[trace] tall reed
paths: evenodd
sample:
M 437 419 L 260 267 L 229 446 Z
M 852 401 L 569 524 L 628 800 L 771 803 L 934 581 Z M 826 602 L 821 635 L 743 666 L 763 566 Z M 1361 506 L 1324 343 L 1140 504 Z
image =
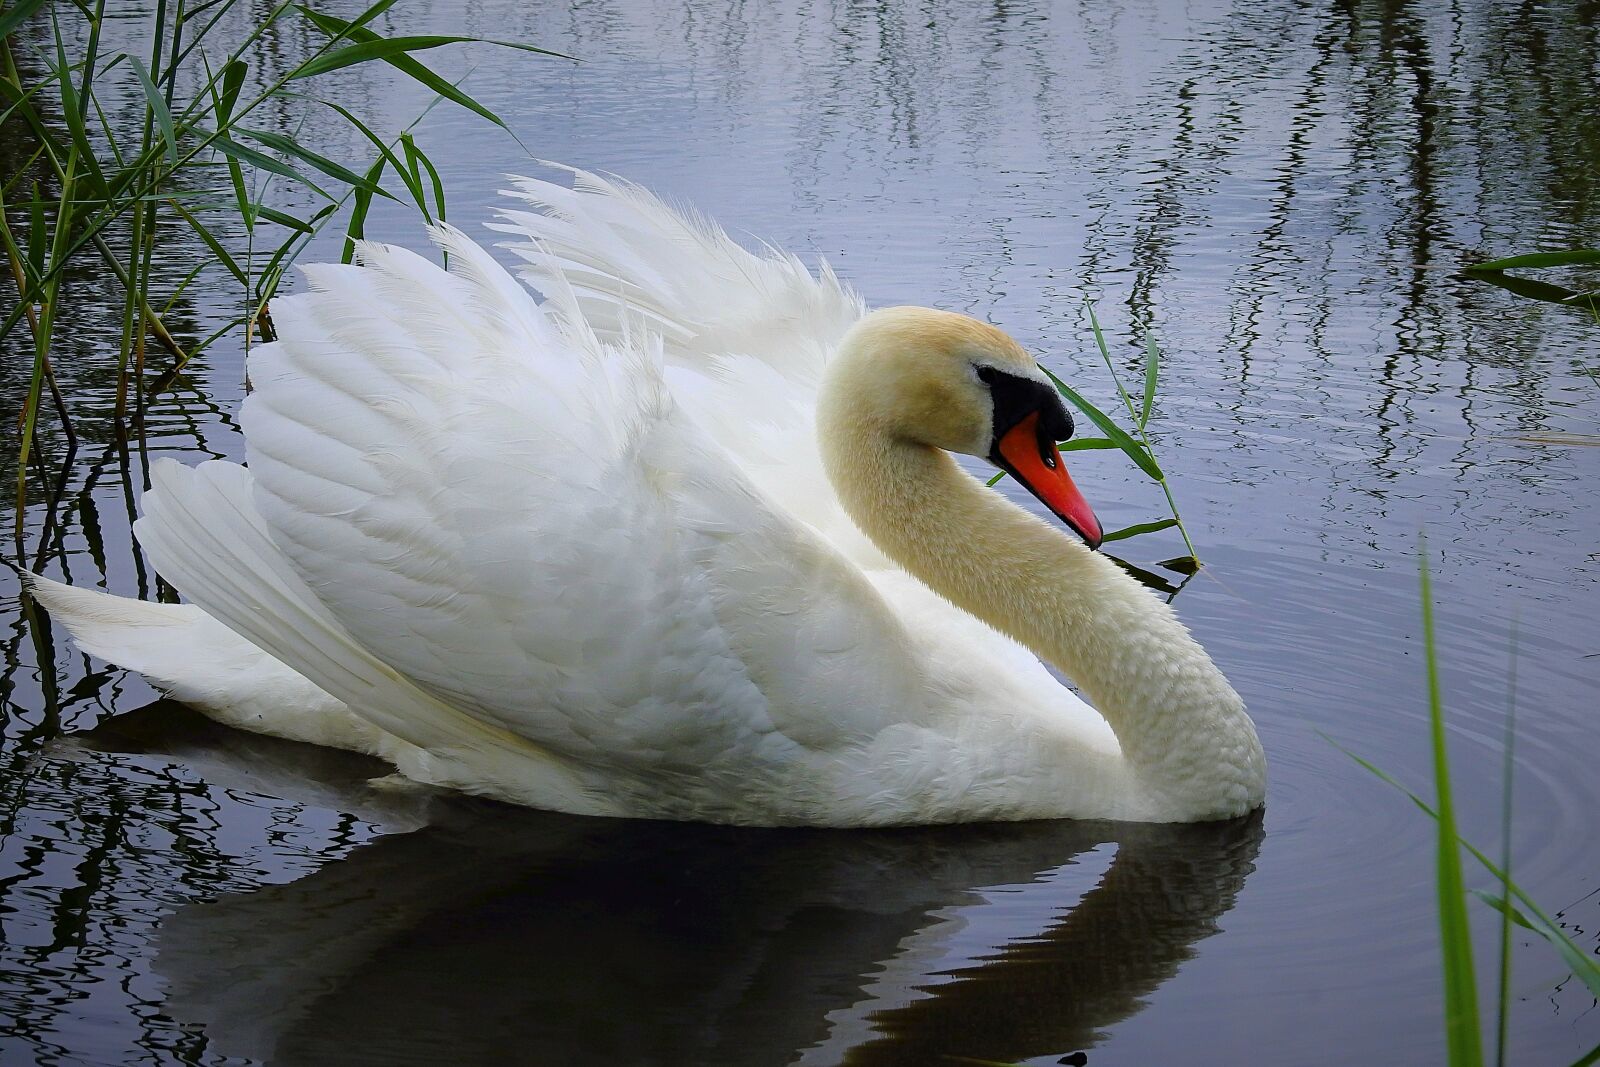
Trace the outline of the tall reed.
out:
M 408 131 L 386 139 L 345 106 L 321 95 L 319 78 L 344 68 L 381 62 L 483 120 L 505 128 L 499 116 L 416 58 L 419 52 L 472 41 L 554 56 L 531 45 L 456 35 L 383 36 L 371 27 L 397 0 L 379 0 L 348 21 L 319 11 L 311 4 L 280 0 L 262 16 L 252 16 L 244 0 L 155 0 L 147 55 L 104 48 L 105 0 L 84 0 L 70 5 L 18 0 L 0 12 L 0 122 L 20 122 L 29 139 L 22 158 L 0 181 L 0 238 L 18 300 L 0 324 L 0 344 L 25 322 L 32 341 L 33 372 L 16 423 L 20 439 L 15 494 L 17 548 L 20 554 L 30 455 L 37 443 L 46 393 L 70 452 L 76 441 L 71 414 L 55 383 L 52 348 L 64 275 L 80 259 L 96 260 L 122 290 L 122 324 L 114 421 L 119 438 L 142 434 L 145 399 L 174 379 L 187 362 L 226 335 L 272 339 L 269 303 L 298 254 L 349 205 L 346 236 L 359 237 L 375 197 L 412 203 L 427 220 L 444 218 L 445 202 L 436 167 Z M 240 292 L 239 312 L 207 336 L 179 339 L 163 318 L 183 290 L 214 263 Z M 293 110 L 322 109 L 336 115 L 370 147 L 369 159 L 351 165 L 331 158 L 294 134 L 260 124 L 268 104 Z M 152 263 L 160 234 L 179 227 L 192 232 L 211 254 L 169 292 L 157 293 Z M 273 74 L 252 66 L 265 34 L 295 22 L 318 41 L 304 58 Z M 109 93 L 144 101 L 131 120 L 106 103 Z M 152 342 L 166 353 L 166 367 L 151 368 L 147 345 Z M 16 59 L 25 50 L 37 75 L 24 75 Z M 313 205 L 298 215 L 282 206 L 296 201 Z
M 1596 997 L 1600 999 L 1600 963 L 1566 934 L 1511 877 L 1512 749 L 1515 703 L 1516 635 L 1513 629 L 1501 803 L 1501 859 L 1498 864 L 1460 835 L 1455 820 L 1444 710 L 1434 629 L 1431 578 L 1425 541 L 1419 563 L 1425 665 L 1435 800 L 1430 802 L 1366 759 L 1340 747 L 1360 765 L 1410 798 L 1436 825 L 1435 888 L 1439 918 L 1449 1067 L 1482 1067 L 1484 1023 L 1478 993 L 1466 903 L 1469 894 L 1459 859 L 1463 849 L 1493 877 L 1499 891 L 1473 890 L 1469 893 L 1496 910 L 1500 917 L 1498 944 L 1500 953 L 1495 990 L 1495 1062 L 1504 1067 L 1510 1002 L 1510 928 L 1513 923 L 1542 937 L 1555 949 L 1563 963 Z M 1600 1062 L 1600 1045 L 1576 1060 L 1571 1067 L 1589 1067 Z

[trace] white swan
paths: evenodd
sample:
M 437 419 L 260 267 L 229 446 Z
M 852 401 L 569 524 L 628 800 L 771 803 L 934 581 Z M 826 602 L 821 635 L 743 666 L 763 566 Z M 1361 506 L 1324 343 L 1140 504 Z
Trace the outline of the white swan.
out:
M 825 268 L 817 278 L 789 255 L 748 253 L 711 224 L 677 214 L 635 187 L 576 171 L 574 189 L 523 178 L 512 193 L 535 210 L 504 212 L 500 224 L 542 304 L 465 235 L 439 227 L 450 273 L 401 248 L 365 245 L 361 265 L 308 267 L 311 292 L 278 303 L 279 342 L 254 349 L 243 417 L 249 464 L 157 465 L 136 533 L 157 567 L 192 603 L 141 603 L 34 578 L 33 592 L 89 652 L 129 668 L 226 724 L 384 756 L 409 778 L 563 812 L 756 824 L 869 825 L 1064 817 L 1184 822 L 1241 815 L 1263 802 L 1264 756 L 1241 700 L 1167 606 L 1082 542 L 1100 534 L 1052 444 L 1071 422 L 1036 363 L 1003 332 L 966 317 L 914 307 L 867 312 Z M 1084 539 L 1048 525 L 963 473 L 948 451 L 991 457 L 1011 469 Z M 1057 682 L 1023 644 L 1071 675 L 1098 712 Z

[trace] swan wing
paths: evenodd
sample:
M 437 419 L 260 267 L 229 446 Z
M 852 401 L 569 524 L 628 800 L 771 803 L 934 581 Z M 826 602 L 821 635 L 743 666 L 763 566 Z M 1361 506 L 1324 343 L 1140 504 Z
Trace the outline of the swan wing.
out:
M 620 343 L 644 329 L 662 336 L 666 385 L 680 405 L 770 499 L 824 534 L 854 560 L 877 568 L 887 563 L 847 518 L 825 473 L 814 436 L 816 398 L 826 362 L 847 330 L 866 313 L 863 302 L 823 263 L 814 273 L 796 257 L 767 246 L 755 253 L 741 246 L 713 221 L 687 209 L 669 207 L 648 190 L 620 179 L 559 167 L 571 175 L 572 186 L 519 177 L 505 194 L 532 209 L 505 209 L 491 227 L 512 237 L 504 246 L 522 258 L 522 277 L 541 294 L 570 289 L 574 309 L 604 342 Z
M 366 244 L 361 265 L 308 267 L 312 292 L 279 302 L 279 340 L 252 353 L 253 393 L 242 412 L 256 508 L 287 563 L 351 640 L 420 689 L 456 709 L 571 760 L 659 783 L 675 774 L 715 784 L 717 766 L 747 777 L 760 793 L 762 768 L 780 768 L 819 746 L 860 742 L 900 700 L 913 676 L 896 622 L 867 582 L 815 533 L 774 506 L 678 406 L 666 386 L 659 334 L 602 337 L 590 328 L 573 291 L 553 286 L 543 307 L 481 248 L 455 230 L 434 234 L 451 262 L 449 272 L 404 249 Z

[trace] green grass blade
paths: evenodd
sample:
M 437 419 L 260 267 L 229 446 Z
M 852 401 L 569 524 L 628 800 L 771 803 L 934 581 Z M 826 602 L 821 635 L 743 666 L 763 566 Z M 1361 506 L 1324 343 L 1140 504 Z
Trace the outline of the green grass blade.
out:
M 248 287 L 248 277 L 221 243 L 200 220 L 174 199 L 168 203 L 188 224 L 229 272 L 243 285 Z
M 1045 371 L 1060 393 L 1084 414 L 1099 430 L 1131 459 L 1153 480 L 1162 481 L 1163 474 L 1153 458 L 1143 446 L 1113 422 L 1109 417 L 1046 369 Z
M 427 171 L 434 196 L 436 217 L 442 221 L 446 219 L 445 191 L 440 175 L 426 152 L 416 145 L 413 136 L 408 132 L 401 135 L 401 141 L 403 149 L 412 168 L 413 176 L 419 184 L 421 179 L 417 169 L 418 164 Z
M 184 10 L 180 19 L 180 25 L 185 25 L 194 20 L 207 11 L 223 3 L 230 3 L 232 0 L 204 0 L 204 2 L 188 7 Z
M 258 306 L 264 306 L 275 294 L 277 285 L 286 269 L 285 260 L 296 252 L 296 245 L 308 239 L 302 235 L 293 232 L 274 252 L 257 276 L 256 299 Z
M 170 313 L 188 287 L 209 264 L 203 259 L 196 263 L 174 289 L 160 313 L 164 316 Z M 193 349 L 190 356 L 194 354 Z
M 403 53 L 387 57 L 383 60 L 441 96 L 478 114 L 503 129 L 510 129 L 499 116 L 416 60 Z M 349 38 L 359 42 L 378 39 L 378 35 L 369 30 L 302 6 L 300 11 L 324 32 L 336 36 L 348 33 Z
M 2 52 L 6 65 L 4 76 L 0 78 L 0 93 L 13 103 L 6 113 L 8 119 L 13 112 L 19 114 L 28 127 L 43 154 L 56 172 L 60 173 L 60 161 L 66 157 L 67 151 L 40 114 L 34 107 L 31 98 L 45 88 L 57 85 L 59 78 L 41 79 L 40 84 L 27 91 L 23 91 L 9 47 Z M 33 172 L 19 169 L 7 178 L 6 187 L 8 192 L 21 178 Z
M 1501 814 L 1501 843 L 1502 897 L 1509 901 L 1511 890 L 1511 830 L 1513 801 L 1518 633 L 1517 622 L 1513 619 L 1510 635 L 1507 718 L 1503 746 Z M 1499 940 L 1499 968 L 1497 988 L 1496 1053 L 1496 1067 L 1505 1067 L 1511 996 L 1511 913 L 1503 910 Z
M 239 41 L 228 55 L 222 70 L 226 71 L 243 56 L 259 49 L 258 43 L 264 36 L 268 35 L 284 16 L 293 9 L 294 0 L 281 0 L 263 14 L 253 16 L 250 21 L 252 25 L 250 31 Z M 237 0 L 228 0 L 198 33 L 191 34 L 190 40 L 168 65 L 169 74 L 184 63 L 194 50 L 206 40 L 211 31 L 236 5 Z M 190 108 L 199 106 L 202 96 L 197 94 Z M 213 83 L 208 81 L 203 88 L 208 93 Z M 189 115 L 189 108 L 183 114 Z
M 39 283 L 27 252 L 20 246 L 10 228 L 9 221 L 2 210 L 0 210 L 0 243 L 3 243 L 8 259 L 13 262 L 24 276 L 25 281 L 19 282 L 18 311 L 22 313 L 36 302 L 36 293 Z M 5 208 L 4 200 L 0 197 L 0 208 Z
M 1143 429 L 1147 427 L 1151 415 L 1158 384 L 1159 358 L 1156 344 L 1152 335 L 1148 331 L 1145 336 L 1147 353 L 1144 388 L 1138 420 L 1138 426 Z
M 521 43 L 455 35 L 425 35 L 387 38 L 375 35 L 369 38 L 322 55 L 296 68 L 291 77 L 295 79 L 311 77 L 353 65 L 376 60 L 387 61 L 416 52 L 459 43 L 476 43 L 489 44 L 539 54 L 570 58 L 554 52 Z
M 1099 352 L 1130 418 L 1142 428 L 1131 397 L 1123 385 L 1115 364 L 1111 357 L 1107 343 L 1097 318 L 1092 300 L 1086 304 Z
M 248 64 L 241 60 L 233 60 L 224 67 L 221 78 L 221 86 L 215 105 L 215 121 L 220 129 L 226 129 L 231 121 L 232 112 L 238 98 L 248 70 Z
M 1098 350 L 1124 404 L 1139 433 L 1141 453 L 1128 453 L 1138 463 L 1141 454 L 1149 460 L 1149 466 L 1139 464 L 1160 486 L 1179 531 L 1189 552 L 1188 560 L 1196 569 L 1200 564 L 1198 554 L 1179 512 L 1171 486 L 1161 472 L 1154 458 L 1154 450 L 1147 431 L 1148 418 L 1155 391 L 1154 377 L 1158 364 L 1153 343 L 1147 330 L 1146 339 L 1148 349 L 1144 414 L 1136 413 L 1131 397 L 1124 387 L 1095 312 L 1093 302 L 1089 301 L 1086 305 Z
M 1103 535 L 1102 542 L 1110 542 L 1129 538 L 1142 534 L 1156 532 L 1178 526 L 1177 520 L 1172 517 L 1160 520 L 1132 525 Z
M 42 282 L 46 281 L 45 277 L 47 249 L 50 243 L 50 232 L 46 217 L 42 191 L 36 181 L 33 191 L 33 198 L 29 205 L 29 224 L 27 254 L 27 262 L 32 269 L 30 273 Z
M 313 168 L 354 188 L 367 190 L 370 194 L 395 199 L 387 191 L 346 167 L 300 144 L 291 138 L 275 132 L 244 127 L 240 132 L 256 142 L 304 162 Z
M 1473 894 L 1501 913 L 1517 925 L 1538 934 L 1553 945 L 1561 956 L 1563 961 L 1596 997 L 1600 997 L 1600 971 L 1585 952 L 1572 942 L 1554 922 L 1535 909 L 1518 907 L 1503 896 L 1479 890 Z
M 11 116 L 28 103 L 31 98 L 45 89 L 48 83 L 41 82 L 24 91 L 20 91 L 7 80 L 0 78 L 0 95 L 13 102 L 0 115 L 0 123 L 7 121 Z
M 172 115 L 162 95 L 151 78 L 143 63 L 136 57 L 129 54 L 127 58 L 140 82 L 150 109 L 160 129 L 170 163 L 176 166 L 178 159 L 177 136 Z
M 308 223 L 284 212 L 267 206 L 263 204 L 252 205 L 254 210 L 261 218 L 300 233 L 310 234 L 314 232 L 313 227 Z
M 87 18 L 90 27 L 88 40 L 82 65 L 82 78 L 78 87 L 80 118 L 86 120 L 88 107 L 94 96 L 94 79 L 98 65 L 100 38 L 104 17 L 105 0 L 95 0 L 95 8 L 91 13 L 80 0 L 80 10 Z
M 223 71 L 221 91 L 218 87 L 219 80 L 202 53 L 202 59 L 208 76 L 205 89 L 212 101 L 212 111 L 219 128 L 225 128 L 244 75 L 244 65 L 236 60 Z M 245 183 L 242 168 L 236 159 L 225 158 L 234 197 L 234 207 L 244 224 L 247 233 L 253 233 L 255 220 L 254 206 Z M 238 67 L 238 73 L 233 83 L 231 97 L 227 95 L 229 77 L 233 74 L 232 67 Z M 198 164 L 192 161 L 189 166 L 193 167 Z
M 248 233 L 254 230 L 256 211 L 251 199 L 245 182 L 242 168 L 237 160 L 230 157 L 226 161 L 235 200 L 234 208 L 238 211 Z
M 1499 866 L 1468 841 L 1459 842 L 1489 874 L 1509 887 L 1511 895 L 1521 904 L 1518 914 L 1527 922 L 1528 928 L 1541 935 L 1553 945 L 1569 968 L 1596 996 L 1600 998 L 1600 966 L 1568 939 L 1564 933 L 1538 906 L 1516 882 L 1509 879 Z M 1423 813 L 1436 820 L 1439 816 L 1433 805 L 1373 763 L 1323 734 L 1323 738 L 1373 775 L 1402 793 Z
M 3 323 L 0 323 L 0 341 L 5 340 L 16 326 L 23 320 L 32 301 L 33 286 L 30 286 L 29 293 L 20 295 L 12 311 L 8 313 Z
M 47 278 L 40 295 L 34 337 L 34 356 L 28 391 L 23 403 L 16 462 L 17 478 L 14 507 L 16 535 L 19 545 L 25 520 L 26 491 L 29 451 L 34 437 L 52 333 L 52 323 L 60 287 L 60 275 L 58 270 L 52 278 Z M 42 209 L 30 219 L 35 228 L 29 239 L 49 239 L 51 268 L 59 268 L 62 263 L 67 236 L 71 231 L 77 154 L 75 150 L 68 157 L 62 175 L 61 190 L 54 218 L 54 232 L 44 232 Z M 26 306 L 29 296 L 21 293 L 19 305 Z M 0 204 L 0 215 L 5 210 Z
M 1420 574 L 1423 633 L 1434 779 L 1437 792 L 1437 848 L 1436 881 L 1444 976 L 1446 1033 L 1451 1067 L 1481 1067 L 1483 1060 L 1470 927 L 1467 919 L 1465 888 L 1460 865 L 1460 844 L 1455 819 L 1435 641 L 1431 583 L 1425 541 L 1420 548 Z
M 394 169 L 397 175 L 406 186 L 414 202 L 425 218 L 429 218 L 424 193 L 419 181 L 411 174 L 387 143 L 346 108 L 332 101 L 320 100 L 323 104 L 341 115 L 377 148 L 382 160 L 386 160 Z M 367 178 L 375 182 L 383 169 L 380 165 L 368 170 Z M 370 193 L 366 196 L 370 202 Z
M 312 77 L 350 66 L 375 60 L 386 60 L 394 56 L 408 54 L 455 43 L 470 42 L 475 38 L 460 36 L 430 35 L 391 38 L 377 37 L 339 48 L 308 61 L 295 69 L 289 77 L 294 80 Z
M 405 157 L 405 165 L 411 182 L 420 190 L 422 181 L 422 168 L 419 160 L 420 152 L 415 145 L 412 133 L 408 130 L 401 133 L 399 142 Z M 432 215 L 424 199 L 419 197 L 418 208 L 431 225 Z
M 1543 268 L 1600 263 L 1600 249 L 1577 249 L 1568 251 L 1519 255 L 1472 264 L 1463 269 L 1469 271 L 1498 271 L 1522 268 Z
M 88 181 L 92 192 L 100 192 L 104 186 L 104 177 L 89 136 L 85 118 L 88 107 L 80 100 L 71 75 L 78 65 L 69 62 L 59 20 L 52 9 L 51 18 L 57 62 L 51 67 L 62 103 L 61 119 L 65 122 L 71 137 L 71 150 L 76 153 L 76 160 L 87 169 L 76 178 L 78 182 Z M 57 176 L 61 176 L 61 168 L 56 166 Z
M 113 160 L 118 167 L 124 166 L 126 161 L 114 135 L 111 124 L 101 103 L 98 94 L 91 94 L 89 101 L 94 108 L 101 130 L 103 142 L 109 147 Z
M 342 205 L 342 200 L 326 204 L 308 219 L 309 233 L 293 231 L 273 253 L 264 267 L 257 275 L 257 304 L 262 305 L 272 298 L 284 273 L 325 222 L 334 215 Z M 359 191 L 351 190 L 352 195 Z
M 357 242 L 363 238 L 365 221 L 370 209 L 372 197 L 363 189 L 356 189 L 353 208 L 346 232 L 346 240 L 341 255 L 341 263 L 352 263 Z M 369 170 L 367 176 L 374 183 L 379 179 L 384 168 L 393 155 L 386 152 L 377 159 Z M 418 203 L 420 207 L 422 202 L 419 189 L 418 194 Z M 423 214 L 426 218 L 426 208 L 422 207 Z
M 286 163 L 269 155 L 243 145 L 226 136 L 218 135 L 211 139 L 211 146 L 228 157 L 243 163 L 247 163 L 260 169 L 286 177 L 303 185 L 327 199 L 334 199 L 331 195 L 300 172 Z
M 44 6 L 45 0 L 22 0 L 0 15 L 0 38 L 8 37 L 20 24 Z
M 1471 890 L 1472 895 L 1502 914 L 1508 924 L 1520 926 L 1530 931 L 1537 931 L 1533 921 L 1512 902 L 1502 895 L 1483 890 Z
M 398 0 L 377 0 L 348 25 L 353 29 L 362 27 L 374 20 L 394 5 Z M 302 10 L 306 10 L 302 4 Z

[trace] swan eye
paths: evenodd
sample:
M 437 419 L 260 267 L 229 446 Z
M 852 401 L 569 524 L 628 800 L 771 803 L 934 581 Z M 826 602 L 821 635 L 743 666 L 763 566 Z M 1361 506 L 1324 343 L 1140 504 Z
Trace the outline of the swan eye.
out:
M 996 440 L 1031 414 L 1039 415 L 1037 425 L 1041 458 L 1051 456 L 1056 442 L 1069 439 L 1074 431 L 1074 423 L 1056 391 L 1049 386 L 1033 378 L 1011 373 L 992 366 L 973 364 L 978 378 L 990 386 L 993 406 L 993 426 Z

